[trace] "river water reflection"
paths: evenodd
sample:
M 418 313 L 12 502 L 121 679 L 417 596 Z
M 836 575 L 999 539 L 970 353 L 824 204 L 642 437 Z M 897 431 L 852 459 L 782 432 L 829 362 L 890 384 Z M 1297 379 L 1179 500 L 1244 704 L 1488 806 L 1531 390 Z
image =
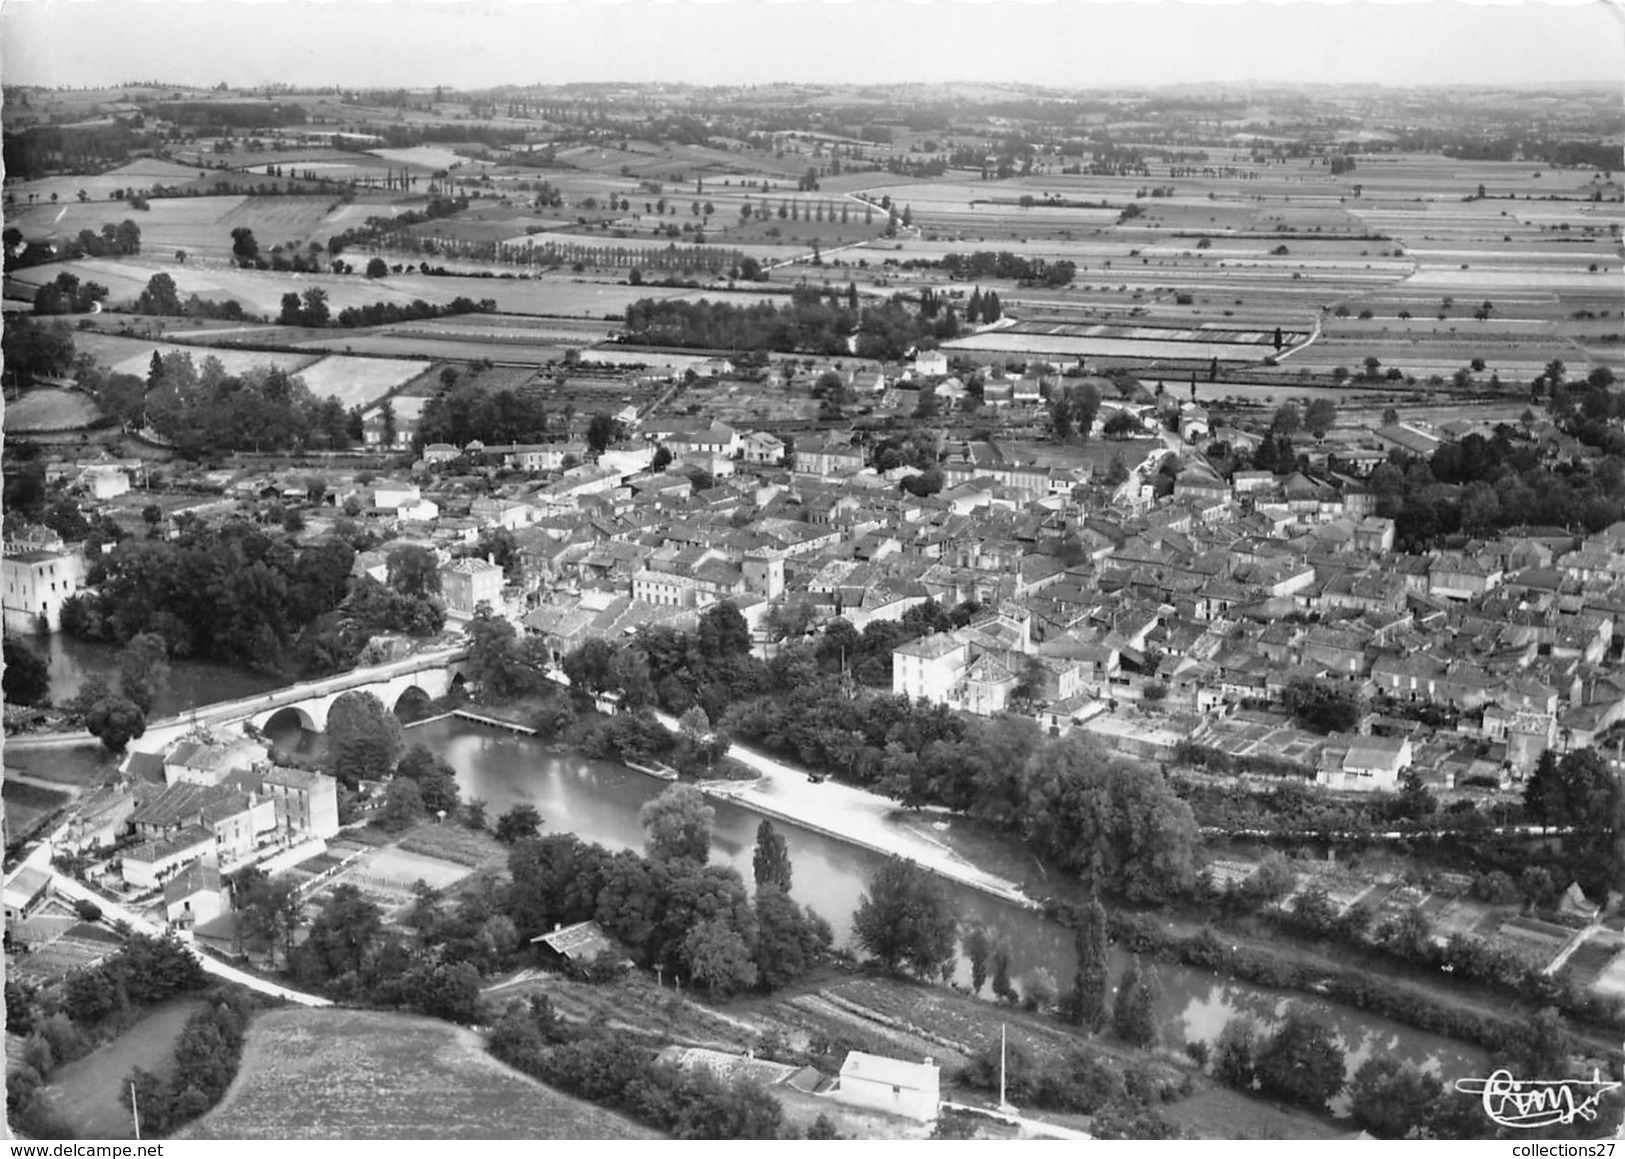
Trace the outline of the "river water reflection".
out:
M 614 763 L 552 750 L 533 740 L 453 718 L 411 727 L 408 743 L 423 743 L 443 755 L 456 770 L 464 799 L 484 798 L 493 818 L 519 802 L 532 802 L 545 818 L 544 832 L 569 832 L 612 849 L 641 849 L 643 834 L 636 817 L 639 808 L 666 788 L 665 783 Z M 1160 1018 L 1166 1042 L 1176 1046 L 1193 1041 L 1213 1042 L 1229 1019 L 1247 1013 L 1266 1025 L 1280 1018 L 1293 1000 L 1313 1009 L 1333 1026 L 1347 1051 L 1350 1073 L 1371 1056 L 1386 1055 L 1408 1060 L 1447 1079 L 1483 1073 L 1484 1053 L 1475 1048 L 1346 1007 L 1230 980 L 1205 971 L 1160 962 L 1155 964 L 1161 990 Z M 839 945 L 850 946 L 852 916 L 882 856 L 785 823 L 774 822 L 785 838 L 794 864 L 792 895 L 830 921 Z M 945 883 L 964 929 L 980 923 L 1009 940 L 1013 976 L 1043 966 L 1064 989 L 1077 964 L 1070 931 L 1036 913 L 952 882 Z M 760 815 L 729 802 L 714 801 L 713 863 L 731 865 L 751 884 L 751 859 Z M 961 956 L 955 980 L 969 989 L 970 964 Z M 1126 955 L 1113 949 L 1113 977 L 1126 965 Z
M 172 658 L 168 680 L 156 690 L 150 720 L 171 716 L 193 708 L 257 694 L 285 685 L 286 680 L 200 660 Z M 120 649 L 110 644 L 85 642 L 60 632 L 52 634 L 47 641 L 36 637 L 25 642 L 48 663 L 51 701 L 59 706 L 75 696 L 89 676 L 99 675 L 116 685 Z

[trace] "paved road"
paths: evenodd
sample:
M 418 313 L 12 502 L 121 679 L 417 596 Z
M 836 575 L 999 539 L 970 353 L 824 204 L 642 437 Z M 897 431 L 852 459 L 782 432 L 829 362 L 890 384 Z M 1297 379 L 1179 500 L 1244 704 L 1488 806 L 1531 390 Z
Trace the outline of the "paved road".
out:
M 72 899 L 89 901 L 98 906 L 109 921 L 124 921 L 136 932 L 155 937 L 162 937 L 165 931 L 144 916 L 91 890 L 73 878 L 57 873 L 49 862 L 51 843 L 45 842 L 38 846 L 25 862 L 51 875 L 53 888 L 60 894 Z M 284 987 L 226 964 L 191 947 L 193 953 L 199 960 L 205 973 L 265 994 L 309 1007 L 323 1007 L 333 1005 L 328 999 Z
M 237 722 L 267 710 L 280 708 L 348 689 L 388 681 L 404 674 L 441 667 L 467 657 L 467 646 L 458 646 L 413 656 L 374 667 L 356 669 L 325 678 L 286 686 L 268 693 L 204 706 L 149 723 L 139 745 L 143 750 L 154 751 L 199 725 L 219 725 Z M 6 747 L 19 751 L 78 747 L 99 743 L 87 731 L 25 735 L 6 738 Z

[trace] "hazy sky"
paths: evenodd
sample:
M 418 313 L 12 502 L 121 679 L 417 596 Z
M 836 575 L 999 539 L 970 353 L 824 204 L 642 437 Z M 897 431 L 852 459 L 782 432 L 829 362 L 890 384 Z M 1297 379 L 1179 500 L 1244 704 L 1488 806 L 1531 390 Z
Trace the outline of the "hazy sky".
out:
M 1616 0 L 1557 0 L 1372 2 L 1135 0 L 441 0 L 0 0 L 0 78 L 13 84 L 92 85 L 154 79 L 176 83 L 251 85 L 267 83 L 462 87 L 589 80 L 659 80 L 752 84 L 786 80 L 897 81 L 1008 80 L 1067 86 L 1252 80 L 1407 84 L 1502 83 L 1625 79 L 1625 11 Z

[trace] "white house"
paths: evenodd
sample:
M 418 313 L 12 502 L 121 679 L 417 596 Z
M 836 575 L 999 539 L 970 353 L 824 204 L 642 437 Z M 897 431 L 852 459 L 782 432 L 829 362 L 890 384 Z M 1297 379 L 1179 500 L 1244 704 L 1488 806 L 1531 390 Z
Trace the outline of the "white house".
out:
M 932 350 L 919 353 L 914 360 L 912 369 L 915 377 L 923 377 L 942 376 L 948 374 L 948 359 L 946 354 L 939 350 Z
M 1349 738 L 1347 750 L 1339 758 L 1335 746 L 1329 746 L 1316 777 L 1317 782 L 1335 790 L 1356 791 L 1396 791 L 1401 772 L 1410 767 L 1413 757 L 1410 740 L 1404 737 L 1354 736 Z
M 62 604 L 84 586 L 85 560 L 79 549 L 17 549 L 17 545 L 8 544 L 3 561 L 3 615 L 5 628 L 22 633 L 33 633 L 42 617 L 51 632 L 60 629 Z
M 940 1068 L 928 1058 L 921 1064 L 850 1050 L 843 1064 L 834 1097 L 837 1103 L 889 1112 L 922 1122 L 929 1122 L 937 1117 L 940 1094 Z

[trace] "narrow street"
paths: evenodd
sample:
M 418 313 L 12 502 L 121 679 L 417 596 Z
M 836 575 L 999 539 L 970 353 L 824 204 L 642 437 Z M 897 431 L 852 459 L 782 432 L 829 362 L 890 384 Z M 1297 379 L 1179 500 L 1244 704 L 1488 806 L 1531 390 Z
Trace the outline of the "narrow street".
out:
M 50 863 L 51 842 L 47 841 L 38 845 L 24 863 L 50 875 L 53 889 L 59 894 L 72 900 L 86 900 L 97 905 L 109 922 L 124 921 L 133 931 L 153 937 L 162 937 L 165 931 L 155 923 L 132 910 L 97 893 L 70 877 L 58 873 Z M 223 981 L 234 982 L 257 992 L 309 1007 L 323 1007 L 333 1005 L 328 999 L 287 988 L 226 964 L 191 947 L 206 973 Z

